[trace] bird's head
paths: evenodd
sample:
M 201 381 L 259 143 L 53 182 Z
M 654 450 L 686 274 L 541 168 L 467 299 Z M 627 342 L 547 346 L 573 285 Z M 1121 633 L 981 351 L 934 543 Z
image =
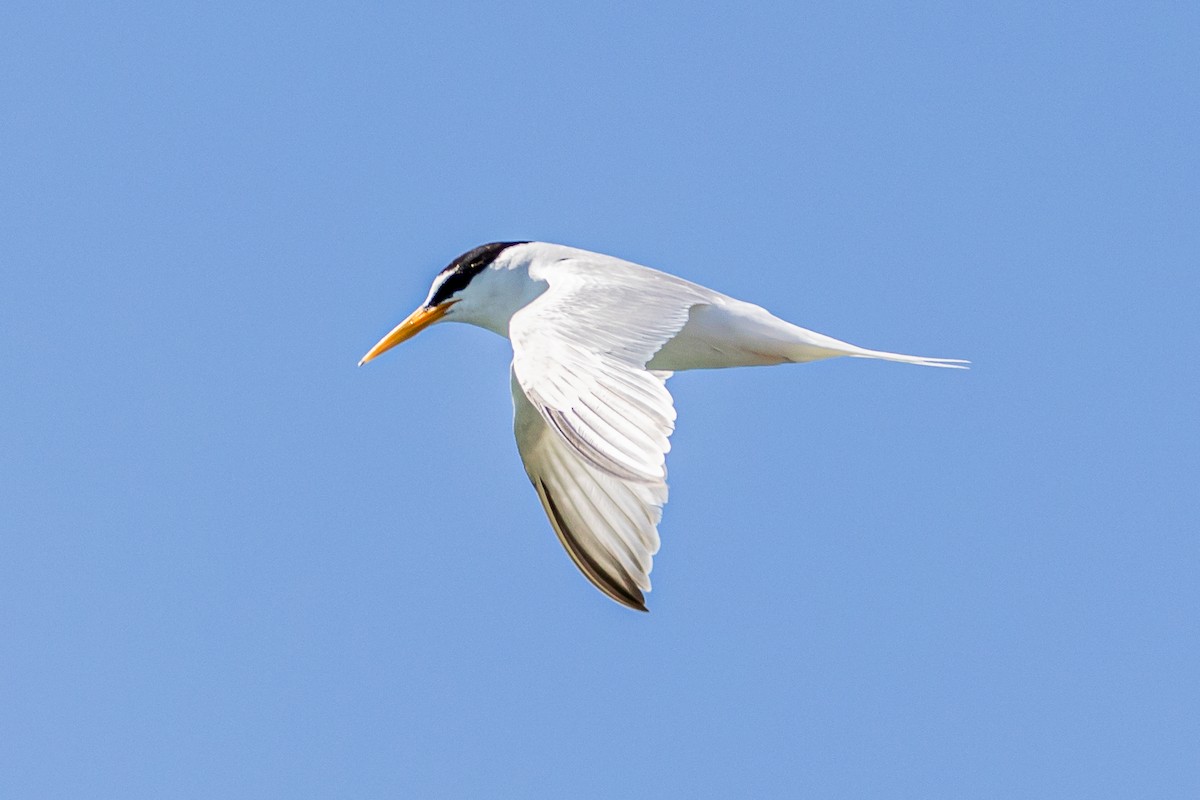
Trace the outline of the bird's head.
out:
M 359 362 L 361 366 L 428 327 L 443 320 L 463 321 L 491 328 L 492 318 L 504 311 L 505 303 L 499 302 L 498 293 L 506 293 L 506 287 L 485 277 L 498 263 L 496 259 L 509 248 L 526 242 L 494 242 L 474 248 L 455 259 L 436 276 L 425 302 L 373 346 Z M 503 320 L 505 327 L 515 307 Z

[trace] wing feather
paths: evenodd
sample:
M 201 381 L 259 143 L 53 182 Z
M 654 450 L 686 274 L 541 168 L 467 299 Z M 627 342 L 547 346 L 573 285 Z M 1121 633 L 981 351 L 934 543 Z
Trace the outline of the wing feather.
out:
M 581 456 L 595 466 L 625 480 L 657 481 L 665 478 L 665 459 L 676 416 L 663 374 L 645 369 L 647 361 L 686 324 L 691 307 L 708 299 L 687 282 L 616 259 L 582 256 L 557 261 L 542 275 L 533 275 L 549 283 L 546 292 L 512 317 L 508 332 L 514 351 L 513 371 L 525 395 L 542 416 Z
M 660 545 L 657 527 L 667 496 L 665 458 L 676 419 L 672 399 L 664 383 L 671 373 L 647 370 L 644 365 L 686 324 L 691 307 L 707 299 L 690 284 L 624 261 L 589 256 L 562 260 L 537 278 L 548 281 L 548 290 L 512 317 L 508 333 L 514 349 L 512 376 L 515 433 L 525 467 L 557 535 L 578 568 L 606 595 L 631 608 L 646 611 L 643 592 L 649 591 L 652 560 Z

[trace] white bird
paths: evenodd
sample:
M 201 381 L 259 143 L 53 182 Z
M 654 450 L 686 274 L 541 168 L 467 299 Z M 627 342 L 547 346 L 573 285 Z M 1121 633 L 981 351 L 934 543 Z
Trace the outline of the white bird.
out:
M 880 359 L 927 366 L 962 368 L 963 360 L 919 357 L 866 349 L 787 323 L 759 307 L 665 273 L 607 255 L 543 242 L 494 242 L 461 254 L 436 276 L 425 302 L 365 353 L 360 366 L 437 322 L 454 321 L 473 324 L 509 338 L 512 346 L 511 383 L 514 405 L 514 433 L 525 468 L 558 538 L 578 568 L 602 593 L 630 608 L 646 611 L 643 592 L 649 590 L 652 559 L 660 544 L 657 528 L 667 496 L 665 461 L 676 414 L 665 383 L 674 371 L 808 362 L 840 356 Z

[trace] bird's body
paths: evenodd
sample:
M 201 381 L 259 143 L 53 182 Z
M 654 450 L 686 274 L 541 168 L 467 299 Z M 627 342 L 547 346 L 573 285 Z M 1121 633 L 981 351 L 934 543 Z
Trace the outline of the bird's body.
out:
M 676 371 L 805 362 L 840 356 L 873 358 L 940 367 L 959 367 L 963 362 L 867 350 L 788 323 L 761 308 L 665 273 L 602 254 L 541 242 L 502 242 L 485 245 L 465 253 L 439 274 L 425 303 L 375 346 L 360 363 L 364 363 L 432 323 L 445 319 L 470 323 L 509 338 L 514 350 L 511 375 L 514 404 L 514 432 L 526 469 L 558 537 L 578 567 L 603 593 L 631 608 L 645 610 L 643 591 L 648 591 L 652 557 L 659 545 L 657 527 L 667 495 L 665 459 L 676 414 L 664 382 Z

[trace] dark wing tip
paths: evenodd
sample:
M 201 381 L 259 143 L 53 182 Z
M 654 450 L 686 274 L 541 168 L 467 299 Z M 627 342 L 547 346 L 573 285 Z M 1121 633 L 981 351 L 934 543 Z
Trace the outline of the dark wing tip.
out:
M 548 489 L 539 478 L 535 484 L 556 534 L 574 563 L 593 585 L 613 600 L 631 609 L 648 613 L 643 593 L 624 572 L 615 575 L 604 569 L 602 565 L 581 546 L 577 538 L 569 529 Z

